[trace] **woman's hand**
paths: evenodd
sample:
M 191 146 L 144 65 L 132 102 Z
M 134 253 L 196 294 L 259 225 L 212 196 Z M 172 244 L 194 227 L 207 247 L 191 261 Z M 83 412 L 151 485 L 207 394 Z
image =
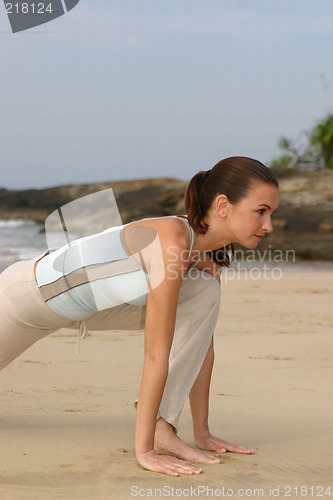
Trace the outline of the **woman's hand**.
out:
M 199 474 L 203 472 L 203 468 L 198 468 L 183 460 L 178 459 L 174 457 L 166 455 L 161 455 L 157 454 L 154 450 L 150 450 L 145 453 L 138 453 L 136 454 L 139 464 L 145 469 L 155 472 L 163 473 L 168 475 L 177 476 L 181 474 L 193 475 L 194 474 Z
M 199 448 L 208 451 L 212 451 L 221 453 L 225 453 L 227 451 L 234 453 L 245 454 L 254 454 L 255 452 L 254 450 L 243 447 L 237 444 L 233 444 L 213 436 L 208 430 L 203 433 L 199 435 L 201 436 L 196 436 L 196 443 Z

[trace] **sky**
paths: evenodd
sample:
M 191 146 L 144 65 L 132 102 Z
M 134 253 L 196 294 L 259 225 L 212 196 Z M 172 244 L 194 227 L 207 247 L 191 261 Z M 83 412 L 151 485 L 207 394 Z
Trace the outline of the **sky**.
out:
M 51 22 L 32 29 L 13 34 L 2 1 L 0 7 L 0 186 L 9 189 L 45 188 L 58 185 L 159 177 L 173 177 L 188 181 L 198 170 L 207 170 L 224 157 L 239 155 L 254 157 L 266 164 L 282 153 L 276 144 L 283 135 L 295 141 L 333 110 L 333 86 L 324 85 L 322 76 L 333 83 L 332 51 L 333 47 L 333 0 L 98 0 L 81 0 L 74 9 Z

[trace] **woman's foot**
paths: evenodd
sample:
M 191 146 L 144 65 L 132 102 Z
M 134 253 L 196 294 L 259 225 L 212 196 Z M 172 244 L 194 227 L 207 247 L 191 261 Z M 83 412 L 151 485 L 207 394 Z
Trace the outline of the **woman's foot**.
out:
M 178 437 L 172 425 L 167 422 L 162 418 L 159 418 L 156 424 L 155 438 L 154 443 L 154 448 L 157 453 L 162 454 L 172 455 L 192 463 L 220 463 L 220 459 L 203 453 L 191 447 Z
M 230 443 L 223 440 L 215 437 L 208 432 L 210 431 L 206 431 L 201 434 L 195 438 L 196 444 L 200 449 L 208 451 L 212 451 L 220 453 L 224 453 L 227 451 L 234 453 L 245 454 L 254 454 L 255 452 L 254 450 L 243 447 L 239 445 Z

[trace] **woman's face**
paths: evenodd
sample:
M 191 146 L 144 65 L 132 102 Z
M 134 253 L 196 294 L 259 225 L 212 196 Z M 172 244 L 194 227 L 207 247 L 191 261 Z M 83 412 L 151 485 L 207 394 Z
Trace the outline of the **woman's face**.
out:
M 266 233 L 273 232 L 271 218 L 273 212 L 278 208 L 280 196 L 278 187 L 264 182 L 254 182 L 247 195 L 235 204 L 228 202 L 226 210 L 226 220 L 229 232 L 233 242 L 238 243 L 247 248 L 255 248 Z

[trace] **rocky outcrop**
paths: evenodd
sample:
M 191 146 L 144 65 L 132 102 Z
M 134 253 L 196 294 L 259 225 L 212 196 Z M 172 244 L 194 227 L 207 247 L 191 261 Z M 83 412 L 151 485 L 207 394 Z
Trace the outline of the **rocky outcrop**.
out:
M 324 170 L 313 172 L 302 172 L 292 169 L 273 169 L 280 183 L 281 197 L 280 206 L 274 217 L 274 232 L 266 237 L 259 246 L 260 252 L 280 250 L 284 252 L 293 249 L 298 259 L 308 259 L 333 260 L 333 170 Z M 0 219 L 30 219 L 43 223 L 48 215 L 59 207 L 85 195 L 109 188 L 113 188 L 123 223 L 125 223 L 144 217 L 150 217 L 184 213 L 183 198 L 187 183 L 178 179 L 166 178 L 111 182 L 82 185 L 70 185 L 38 190 L 37 189 L 18 191 L 0 189 Z
M 158 178 L 154 179 L 110 182 L 89 184 L 67 185 L 44 189 L 36 189 L 17 191 L 12 191 L 0 188 L 0 219 L 28 219 L 43 223 L 48 215 L 59 207 L 63 206 L 72 201 L 92 193 L 107 189 L 112 188 L 118 205 L 123 222 L 126 223 L 141 217 L 158 216 L 167 215 L 173 212 L 183 197 L 186 187 L 186 183 L 177 179 L 165 178 Z

